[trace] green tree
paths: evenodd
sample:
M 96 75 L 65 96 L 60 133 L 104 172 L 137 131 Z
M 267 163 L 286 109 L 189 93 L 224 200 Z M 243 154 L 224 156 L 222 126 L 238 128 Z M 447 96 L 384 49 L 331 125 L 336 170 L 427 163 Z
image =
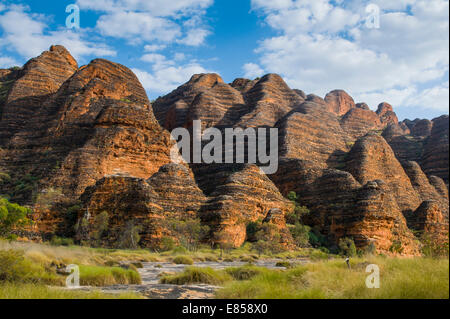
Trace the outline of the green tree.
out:
M 296 192 L 291 191 L 291 192 L 288 193 L 287 198 L 292 201 L 295 202 L 296 202 L 297 198 L 297 196 Z
M 297 246 L 303 248 L 310 247 L 310 234 L 311 228 L 298 222 L 292 227 L 290 227 L 290 231 L 293 238 Z
M 120 248 L 131 249 L 135 249 L 139 248 L 140 234 L 138 233 L 142 230 L 140 226 L 136 226 L 133 220 L 131 220 L 126 223 L 121 235 L 119 239 L 119 246 Z
M 345 238 L 341 238 L 339 241 L 339 247 L 342 255 L 349 257 L 351 257 L 356 256 L 357 252 L 355 244 L 353 240 L 353 239 L 346 237 Z
M 300 205 L 298 201 L 298 197 L 296 193 L 292 191 L 288 193 L 287 198 L 291 201 L 293 202 L 294 206 L 293 210 L 285 215 L 286 223 L 289 224 L 294 225 L 299 222 L 302 223 L 302 217 L 310 213 L 309 209 L 305 206 Z
M 93 239 L 98 241 L 99 240 L 103 237 L 107 230 L 109 225 L 109 216 L 108 212 L 104 211 L 101 212 L 101 213 L 94 217 L 93 230 L 92 235 Z
M 30 224 L 31 222 L 28 216 L 31 212 L 30 209 L 21 206 L 17 204 L 11 203 L 5 198 L 0 198 L 0 236 L 5 237 L 9 236 L 13 230 L 19 230 L 26 226 Z
M 209 227 L 201 223 L 200 219 L 189 219 L 181 220 L 172 218 L 166 220 L 164 226 L 172 233 L 175 238 L 177 238 L 180 244 L 190 250 L 196 250 L 201 240 L 207 235 L 209 231 Z

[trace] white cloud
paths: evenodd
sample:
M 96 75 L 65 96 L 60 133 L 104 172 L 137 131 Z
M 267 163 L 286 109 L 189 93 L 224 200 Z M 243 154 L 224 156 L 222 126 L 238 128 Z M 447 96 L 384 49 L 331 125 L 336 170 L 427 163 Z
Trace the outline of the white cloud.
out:
M 183 64 L 178 64 L 187 58 L 184 54 L 176 53 L 172 59 L 167 59 L 165 55 L 154 53 L 148 53 L 141 57 L 142 61 L 147 62 L 151 64 L 151 72 L 135 68 L 133 70 L 149 94 L 149 95 L 162 94 L 167 94 L 190 79 L 192 75 L 200 73 L 206 73 L 211 72 L 204 68 L 197 62 L 193 60 Z
M 244 76 L 251 79 L 262 76 L 264 74 L 264 70 L 258 65 L 253 63 L 248 63 L 243 66 L 244 74 Z
M 449 113 L 449 83 L 448 81 L 444 83 L 422 91 L 418 94 L 410 97 L 406 102 L 406 106 L 417 107 L 425 107 L 431 109 L 437 110 L 445 113 Z
M 9 68 L 17 65 L 18 63 L 13 58 L 5 56 L 0 56 L 0 68 Z
M 162 50 L 166 48 L 166 45 L 163 45 L 154 44 L 150 45 L 145 45 L 144 47 L 144 51 L 147 52 L 154 52 Z
M 195 28 L 188 31 L 186 37 L 177 41 L 177 43 L 184 44 L 190 46 L 198 46 L 204 43 L 204 42 L 206 38 L 210 33 L 209 31 L 204 29 L 199 28 Z
M 33 14 L 27 11 L 26 7 L 13 5 L 0 16 L 0 27 L 3 31 L 3 37 L 0 41 L 0 46 L 9 50 L 12 50 L 27 59 L 37 56 L 43 51 L 47 50 L 52 44 L 59 44 L 63 45 L 73 54 L 75 58 L 79 59 L 86 55 L 105 56 L 114 56 L 116 52 L 101 43 L 88 41 L 84 39 L 85 35 L 83 32 L 76 32 L 66 29 L 62 29 L 54 31 L 47 31 L 47 26 L 45 22 L 45 16 Z
M 174 60 L 177 61 L 181 61 L 186 59 L 186 57 L 184 53 L 179 52 L 180 53 L 176 53 L 174 56 Z
M 151 73 L 140 69 L 132 69 L 139 79 L 149 94 L 166 94 L 177 88 L 177 87 L 186 82 L 195 74 L 202 73 L 207 73 L 209 72 L 197 63 L 190 63 L 182 66 L 168 65 L 158 65 L 154 67 Z
M 165 43 L 172 43 L 176 42 L 190 46 L 200 46 L 210 32 L 201 27 L 203 23 L 202 18 L 205 13 L 205 9 L 213 4 L 213 0 L 153 0 L 149 1 L 139 0 L 103 0 L 99 1 L 83 0 L 78 0 L 77 3 L 81 9 L 92 10 L 102 13 L 95 26 L 103 35 L 127 40 L 132 44 L 139 44 L 142 42 L 157 41 Z
M 206 8 L 213 4 L 213 0 L 172 0 L 170 1 L 164 0 L 98 0 L 94 1 L 90 0 L 77 0 L 77 3 L 81 8 L 105 12 L 122 11 L 136 11 L 147 12 L 156 17 L 163 17 L 179 15 L 188 15 L 192 13 Z
M 261 41 L 256 51 L 260 56 L 258 63 L 262 69 L 283 75 L 290 86 L 323 96 L 327 92 L 335 88 L 344 89 L 354 96 L 355 100 L 368 102 L 373 108 L 381 101 L 387 100 L 396 106 L 415 106 L 419 104 L 425 108 L 435 108 L 448 112 L 448 102 L 443 100 L 448 94 L 448 87 L 440 85 L 435 87 L 429 84 L 448 81 L 449 59 L 449 43 L 448 0 L 375 0 L 371 1 L 285 0 L 272 1 L 266 0 L 252 0 L 252 7 L 263 15 L 266 23 L 281 34 Z M 381 7 L 380 29 L 368 29 L 365 25 L 365 6 L 373 2 Z M 245 74 L 252 66 L 247 65 L 244 69 Z
M 181 36 L 181 31 L 179 26 L 175 23 L 167 19 L 156 17 L 140 12 L 115 12 L 113 13 L 101 16 L 97 22 L 97 27 L 103 35 L 119 38 L 129 39 L 131 42 L 148 41 L 152 41 L 156 40 L 164 42 L 171 42 L 177 37 Z
M 145 54 L 145 55 L 141 57 L 141 60 L 145 62 L 157 64 L 161 65 L 164 64 L 173 64 L 172 61 L 167 61 L 165 56 L 160 54 L 154 53 L 148 53 L 150 54 Z

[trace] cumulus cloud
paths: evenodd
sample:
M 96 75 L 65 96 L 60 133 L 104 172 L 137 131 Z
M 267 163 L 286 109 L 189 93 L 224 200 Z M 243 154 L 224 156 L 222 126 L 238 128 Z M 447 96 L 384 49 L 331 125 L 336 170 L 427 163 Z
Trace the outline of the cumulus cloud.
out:
M 195 29 L 195 28 L 188 31 L 186 36 L 182 39 L 178 40 L 177 43 L 184 44 L 190 46 L 198 46 L 204 43 L 204 42 L 206 38 L 210 33 L 208 30 L 199 28 Z
M 7 68 L 12 67 L 17 65 L 17 62 L 13 58 L 5 56 L 0 56 L 0 68 Z
M 244 74 L 244 76 L 251 79 L 262 76 L 264 74 L 264 70 L 258 65 L 254 63 L 248 63 L 243 66 Z
M 125 39 L 132 44 L 139 44 L 143 42 L 156 41 L 164 43 L 178 43 L 190 46 L 198 46 L 204 43 L 205 39 L 210 33 L 204 28 L 202 18 L 205 13 L 205 9 L 213 4 L 213 0 L 154 0 L 150 1 L 140 0 L 102 0 L 98 1 L 84 0 L 78 0 L 77 3 L 82 9 L 98 11 L 101 14 L 97 22 L 96 27 L 103 35 L 118 38 Z M 181 21 L 188 19 L 185 23 Z
M 132 69 L 139 79 L 149 94 L 166 94 L 189 80 L 193 74 L 204 73 L 208 73 L 208 71 L 198 64 L 194 62 L 184 65 L 178 66 L 170 64 L 156 64 L 152 69 L 152 73 L 139 69 Z
M 74 32 L 67 29 L 51 30 L 47 30 L 46 17 L 29 12 L 27 8 L 23 6 L 11 5 L 5 12 L 0 15 L 0 28 L 3 32 L 3 36 L 0 42 L 0 46 L 8 50 L 17 52 L 18 54 L 27 59 L 39 55 L 42 51 L 46 50 L 53 44 L 59 44 L 63 45 L 78 59 L 88 55 L 103 56 L 113 56 L 117 53 L 107 46 L 97 42 L 93 42 L 85 39 L 86 35 L 82 32 Z
M 147 52 L 154 52 L 162 50 L 166 48 L 166 45 L 161 45 L 154 44 L 150 45 L 145 45 L 144 47 L 144 51 Z
M 149 94 L 149 95 L 162 94 L 166 94 L 173 90 L 182 84 L 188 81 L 193 74 L 203 73 L 207 73 L 211 72 L 202 67 L 197 61 L 192 60 L 182 64 L 179 63 L 187 58 L 184 54 L 176 53 L 171 60 L 164 55 L 156 53 L 147 53 L 141 57 L 141 60 L 150 64 L 151 71 L 148 71 L 137 68 L 133 69 L 133 70 Z
M 268 72 L 279 73 L 285 77 L 289 85 L 316 94 L 323 95 L 334 88 L 344 89 L 354 96 L 356 100 L 368 102 L 374 109 L 379 102 L 386 100 L 397 106 L 419 106 L 448 112 L 448 85 L 433 85 L 433 83 L 448 83 L 449 57 L 449 45 L 448 0 L 401 0 L 397 1 L 383 0 L 359 1 L 297 0 L 252 0 L 252 8 L 261 14 L 267 24 L 280 34 L 263 40 L 257 48 L 260 67 Z M 367 28 L 365 22 L 367 15 L 365 8 L 370 2 L 380 7 L 380 28 Z M 246 74 L 253 66 L 247 65 L 243 67 Z

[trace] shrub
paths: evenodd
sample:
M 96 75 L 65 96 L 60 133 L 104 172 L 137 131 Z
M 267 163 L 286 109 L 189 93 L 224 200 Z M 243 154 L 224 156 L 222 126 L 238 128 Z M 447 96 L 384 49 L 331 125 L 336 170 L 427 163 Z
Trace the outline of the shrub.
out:
M 290 191 L 287 196 L 288 199 L 295 202 L 297 200 L 297 196 L 296 192 L 292 191 Z
M 320 250 L 313 250 L 310 254 L 309 256 L 311 260 L 324 260 L 329 259 L 329 255 L 326 253 Z
M 317 248 L 320 247 L 327 246 L 328 243 L 326 237 L 320 233 L 317 229 L 313 228 L 309 233 L 309 242 L 312 246 Z
M 63 195 L 61 189 L 49 188 L 50 189 L 43 190 L 37 197 L 35 203 L 39 206 L 44 208 L 48 208 L 52 207 L 55 203 L 63 197 Z
M 281 262 L 277 262 L 275 266 L 278 267 L 292 268 L 293 265 L 290 262 L 286 261 L 279 261 Z
M 297 246 L 302 248 L 309 247 L 310 245 L 310 236 L 309 234 L 311 230 L 311 228 L 305 225 L 303 225 L 298 222 L 297 222 L 294 227 L 289 227 L 292 236 Z
M 390 248 L 389 249 L 390 252 L 398 254 L 401 254 L 403 251 L 402 243 L 401 242 L 396 240 L 392 243 Z
M 109 225 L 109 216 L 108 212 L 104 211 L 102 211 L 102 212 L 94 217 L 93 230 L 91 234 L 93 240 L 98 244 L 99 244 L 100 239 L 105 235 Z
M 160 247 L 162 251 L 169 251 L 175 248 L 175 241 L 173 238 L 169 237 L 162 237 Z
M 10 175 L 1 171 L 0 172 L 0 185 L 7 183 L 11 181 L 11 179 Z
M 357 250 L 356 252 L 356 247 L 354 242 L 353 239 L 345 237 L 340 239 L 339 242 L 340 253 L 345 256 L 350 257 L 356 256 Z
M 252 221 L 254 222 L 249 222 L 246 227 L 246 233 L 247 241 L 252 242 L 257 242 L 256 235 L 261 226 L 261 222 L 259 221 Z
M 247 266 L 226 268 L 225 272 L 230 275 L 236 280 L 248 280 L 258 275 L 262 274 L 265 270 L 266 269 L 250 265 L 245 265 Z
M 21 205 L 11 203 L 5 198 L 0 198 L 0 237 L 4 237 L 10 235 L 14 229 L 20 229 L 31 223 L 28 217 L 31 211 L 28 208 L 20 206 Z
M 186 254 L 188 251 L 185 247 L 181 246 L 177 246 L 172 249 L 172 254 Z
M 133 220 L 129 220 L 126 224 L 122 233 L 119 239 L 119 240 L 118 244 L 120 248 L 129 249 L 135 249 L 139 247 L 140 236 L 139 233 L 141 229 L 141 227 L 135 225 Z
M 223 283 L 232 279 L 230 275 L 222 271 L 217 271 L 211 268 L 187 267 L 183 273 L 173 275 L 163 276 L 160 280 L 161 283 L 166 284 L 170 284 L 181 285 L 197 283 L 200 284 L 205 284 L 218 285 Z
M 74 243 L 73 239 L 69 238 L 64 238 L 56 236 L 53 236 L 50 242 L 51 245 L 56 246 L 73 246 L 74 244 Z
M 286 223 L 293 225 L 297 224 L 298 223 L 302 223 L 302 218 L 306 215 L 310 213 L 310 210 L 305 206 L 301 206 L 297 201 L 298 198 L 296 193 L 292 191 L 288 193 L 287 198 L 293 202 L 294 204 L 294 208 L 292 212 L 288 212 L 285 216 Z
M 24 252 L 10 249 L 11 250 L 6 250 L 0 251 L 0 282 L 29 283 L 58 284 L 62 284 L 62 278 L 55 273 L 49 272 L 40 264 L 34 263 L 24 257 Z
M 120 284 L 141 284 L 141 279 L 139 273 L 133 269 L 126 269 L 119 267 L 88 266 L 80 265 L 80 284 L 90 286 L 104 286 Z
M 186 256 L 178 256 L 173 259 L 173 263 L 177 264 L 192 265 L 193 265 L 194 262 L 193 261 L 190 257 Z
M 171 218 L 165 220 L 163 226 L 171 231 L 172 235 L 177 238 L 180 244 L 190 250 L 196 250 L 198 247 L 201 240 L 207 235 L 209 231 L 209 227 L 201 223 L 200 219 L 188 219 L 182 220 Z
M 431 234 L 423 234 L 420 238 L 422 245 L 421 250 L 424 256 L 435 258 L 442 257 L 449 257 L 449 251 L 448 232 L 445 236 L 448 240 L 444 242 L 438 238 L 437 238 Z

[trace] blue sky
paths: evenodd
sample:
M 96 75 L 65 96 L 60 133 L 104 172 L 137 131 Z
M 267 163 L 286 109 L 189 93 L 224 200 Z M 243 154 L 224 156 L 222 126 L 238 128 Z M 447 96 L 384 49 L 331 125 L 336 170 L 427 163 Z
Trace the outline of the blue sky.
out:
M 82 65 L 97 57 L 105 58 L 128 66 L 137 74 L 151 99 L 166 94 L 189 79 L 193 73 L 218 72 L 228 83 L 239 76 L 253 78 L 268 73 L 279 73 L 291 87 L 322 96 L 334 89 L 344 89 L 355 98 L 356 102 L 366 102 L 374 110 L 380 102 L 386 101 L 392 104 L 400 118 L 432 118 L 449 112 L 449 34 L 448 0 L 376 0 L 368 1 L 344 0 L 163 0 L 129 0 L 13 1 L 0 0 L 0 68 L 23 64 L 30 58 L 38 55 L 52 44 L 64 44 Z M 66 7 L 75 3 L 80 9 L 80 29 L 67 29 L 66 24 Z M 366 12 L 368 4 L 379 9 L 379 28 L 366 24 L 378 16 L 374 11 Z

